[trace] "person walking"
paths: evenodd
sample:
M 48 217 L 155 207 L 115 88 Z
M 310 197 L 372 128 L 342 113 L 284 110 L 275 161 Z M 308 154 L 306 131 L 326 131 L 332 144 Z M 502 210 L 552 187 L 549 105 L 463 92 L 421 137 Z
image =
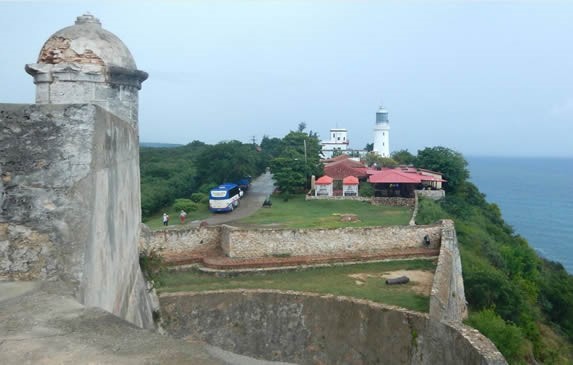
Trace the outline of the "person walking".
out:
M 187 214 L 184 210 L 181 210 L 180 214 L 179 215 L 180 219 L 180 223 L 183 224 L 184 224 Z
M 163 213 L 163 224 L 164 226 L 168 226 L 169 220 L 169 216 L 165 213 Z

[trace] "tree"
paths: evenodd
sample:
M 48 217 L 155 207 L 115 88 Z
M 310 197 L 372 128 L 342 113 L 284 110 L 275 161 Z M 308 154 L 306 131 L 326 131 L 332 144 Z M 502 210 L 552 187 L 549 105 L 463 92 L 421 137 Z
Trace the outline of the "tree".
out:
M 306 133 L 299 131 L 291 131 L 282 139 L 280 151 L 277 157 L 271 160 L 271 166 L 278 188 L 283 192 L 290 194 L 303 191 L 308 187 L 308 183 L 311 175 L 319 176 L 322 175 L 322 166 L 320 159 L 321 146 L 316 134 Z
M 467 168 L 468 164 L 461 153 L 445 147 L 438 146 L 436 147 L 429 147 L 418 151 L 418 153 L 414 165 L 419 168 L 423 168 L 442 173 L 444 178 L 449 181 L 448 182 L 445 189 L 448 191 L 456 191 L 469 177 L 469 172 Z
M 374 148 L 374 143 L 367 143 L 365 147 L 365 150 L 368 152 L 372 152 Z
M 299 132 L 303 132 L 306 128 L 306 122 L 300 122 L 298 125 L 297 131 Z
M 384 157 L 381 156 L 374 152 L 369 152 L 365 155 L 364 160 L 367 166 L 371 166 L 375 164 L 378 167 L 384 167 L 393 168 L 397 166 L 397 162 L 390 158 Z
M 412 154 L 406 149 L 402 149 L 404 150 L 400 150 L 392 152 L 391 155 L 392 159 L 396 161 L 398 164 L 409 165 L 413 165 L 416 157 Z
M 244 144 L 238 141 L 227 141 L 206 148 L 196 159 L 197 173 L 197 185 L 201 186 L 204 182 L 213 181 L 217 182 L 217 184 L 234 181 L 248 175 L 255 176 L 259 174 L 264 168 L 261 163 L 261 156 L 252 144 Z

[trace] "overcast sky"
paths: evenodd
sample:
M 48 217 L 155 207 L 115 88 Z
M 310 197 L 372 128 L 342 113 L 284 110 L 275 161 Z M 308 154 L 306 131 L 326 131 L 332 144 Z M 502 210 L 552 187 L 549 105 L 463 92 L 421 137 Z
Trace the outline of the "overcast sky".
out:
M 212 144 L 222 140 L 259 141 L 264 135 L 281 137 L 303 121 L 324 140 L 330 128 L 348 128 L 351 148 L 362 148 L 372 140 L 376 112 L 381 102 L 390 111 L 390 150 L 407 149 L 413 152 L 427 146 L 444 145 L 469 155 L 532 156 L 573 156 L 573 1 L 355 1 L 318 0 L 248 1 L 163 1 L 119 2 L 55 1 L 0 1 L 0 102 L 29 103 L 34 102 L 34 84 L 24 70 L 24 64 L 36 62 L 40 48 L 52 33 L 73 23 L 76 16 L 88 11 L 100 19 L 104 28 L 118 35 L 132 52 L 139 68 L 151 74 L 140 93 L 140 140 L 146 142 L 187 143 L 198 139 Z

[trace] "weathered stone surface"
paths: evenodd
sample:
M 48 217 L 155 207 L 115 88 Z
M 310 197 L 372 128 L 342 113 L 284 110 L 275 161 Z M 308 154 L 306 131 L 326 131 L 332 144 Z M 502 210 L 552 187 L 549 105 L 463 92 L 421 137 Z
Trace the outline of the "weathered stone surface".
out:
M 433 319 L 452 322 L 460 322 L 467 317 L 467 305 L 465 295 L 461 262 L 455 228 L 452 220 L 443 220 L 442 225 L 440 253 L 435 273 L 430 299 L 430 315 Z
M 230 351 L 264 359 L 294 362 L 300 364 L 453 364 L 507 364 L 492 343 L 478 332 L 460 324 L 452 325 L 430 319 L 427 315 L 367 301 L 335 296 L 270 290 L 233 290 L 212 292 L 163 294 L 160 299 L 166 330 L 175 337 L 202 340 Z
M 0 166 L 3 195 L 0 216 L 0 277 L 19 280 L 60 280 L 70 283 L 81 303 L 102 308 L 142 326 L 153 327 L 151 308 L 146 291 L 146 287 L 138 265 L 138 250 L 140 215 L 138 136 L 134 126 L 95 105 L 21 105 L 0 104 Z
M 221 229 L 219 226 L 209 227 L 174 227 L 158 231 L 152 231 L 146 226 L 142 224 L 140 244 L 140 249 L 161 249 L 166 253 L 177 253 L 181 252 L 190 253 L 196 251 L 210 250 L 218 248 L 221 242 Z
M 138 119 L 138 91 L 148 76 L 145 72 L 137 70 L 135 62 L 129 50 L 117 36 L 102 28 L 100 21 L 91 15 L 79 16 L 74 25 L 64 28 L 53 34 L 42 47 L 37 63 L 26 65 L 26 71 L 33 76 L 36 86 L 36 102 L 54 104 L 89 103 L 97 104 L 136 127 Z
M 177 365 L 190 364 L 221 365 L 227 363 L 209 354 L 201 344 L 193 344 L 139 328 L 101 309 L 80 305 L 68 292 L 68 288 L 60 282 L 43 283 L 25 282 L 0 282 L 0 363 L 4 365 L 39 364 L 47 365 L 104 364 L 172 364 Z
M 401 226 L 325 229 L 246 229 L 227 226 L 223 226 L 222 243 L 223 252 L 230 257 L 246 258 L 280 255 L 305 256 L 336 254 L 354 252 L 378 252 L 417 247 L 425 247 L 423 242 L 426 235 L 430 237 L 431 243 L 429 247 L 434 248 L 439 246 L 441 230 L 440 224 L 431 226 Z
M 439 200 L 445 197 L 445 191 L 443 190 L 416 190 L 415 193 L 419 196 L 434 200 Z

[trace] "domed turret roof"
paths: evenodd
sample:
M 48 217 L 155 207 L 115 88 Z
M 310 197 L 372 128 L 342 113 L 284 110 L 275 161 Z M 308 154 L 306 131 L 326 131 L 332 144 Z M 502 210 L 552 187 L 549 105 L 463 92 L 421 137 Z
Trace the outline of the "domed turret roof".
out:
M 86 14 L 78 17 L 74 25 L 62 29 L 53 34 L 45 43 L 40 52 L 38 59 L 39 64 L 79 63 L 82 64 L 99 64 L 103 66 L 116 66 L 133 70 L 137 69 L 134 59 L 130 52 L 123 42 L 116 36 L 112 33 L 102 28 L 100 20 L 90 14 Z

